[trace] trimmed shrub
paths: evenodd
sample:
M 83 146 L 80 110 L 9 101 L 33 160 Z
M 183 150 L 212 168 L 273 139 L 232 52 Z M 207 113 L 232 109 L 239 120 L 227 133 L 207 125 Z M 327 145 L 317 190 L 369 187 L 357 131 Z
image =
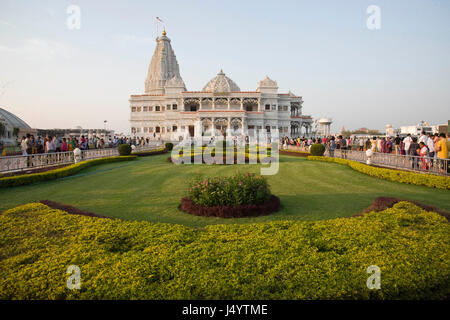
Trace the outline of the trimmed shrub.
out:
M 271 193 L 266 179 L 261 176 L 250 173 L 241 174 L 239 173 L 233 176 L 226 177 L 198 178 L 191 182 L 188 193 L 188 197 L 196 204 L 209 207 L 218 206 L 235 206 L 249 204 L 260 204 L 269 200 Z
M 313 156 L 323 156 L 323 155 L 325 151 L 325 146 L 322 144 L 312 144 L 310 148 L 310 154 Z
M 307 160 L 314 160 L 328 162 L 333 162 L 350 166 L 352 169 L 371 176 L 390 181 L 411 184 L 419 185 L 436 188 L 450 190 L 450 177 L 440 176 L 431 174 L 419 173 L 384 168 L 374 167 L 356 161 L 338 158 L 309 156 Z
M 134 160 L 138 157 L 134 156 L 128 156 L 118 157 L 120 156 L 83 161 L 79 163 L 71 165 L 61 168 L 47 171 L 39 173 L 34 173 L 16 176 L 0 178 L 0 187 L 11 187 L 30 184 L 43 181 L 52 180 L 72 175 L 77 173 L 83 169 L 89 167 L 100 164 L 122 161 Z
M 173 143 L 167 142 L 169 143 L 165 143 L 165 149 L 169 151 L 170 151 L 172 150 L 174 146 Z
M 132 150 L 131 145 L 127 144 L 122 144 L 118 146 L 118 149 L 119 155 L 123 156 L 127 156 L 131 154 Z
M 104 219 L 69 214 L 38 203 L 24 205 L 7 211 L 0 215 L 0 299 L 150 299 L 227 299 L 231 300 L 268 299 L 341 299 L 345 300 L 364 299 L 447 299 L 450 295 L 450 225 L 445 218 L 435 213 L 425 211 L 410 203 L 401 202 L 382 212 L 371 212 L 361 217 L 302 222 L 285 221 L 245 224 L 224 224 L 198 228 L 191 228 L 173 224 Z M 81 290 L 69 290 L 65 285 L 69 276 L 65 273 L 69 265 L 79 265 L 82 273 Z M 367 289 L 367 268 L 371 265 L 380 266 L 383 281 L 380 290 Z
M 167 150 L 165 149 L 158 149 L 156 150 L 142 151 L 133 153 L 132 155 L 140 157 L 150 156 L 155 155 L 163 154 L 167 153 Z

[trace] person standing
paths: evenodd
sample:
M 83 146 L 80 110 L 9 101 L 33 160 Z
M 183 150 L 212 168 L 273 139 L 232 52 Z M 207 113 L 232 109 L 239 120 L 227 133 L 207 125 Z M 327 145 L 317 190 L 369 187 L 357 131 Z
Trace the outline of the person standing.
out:
M 447 139 L 445 134 L 442 132 L 439 136 L 439 140 L 438 141 L 435 145 L 437 153 L 437 157 L 439 162 L 441 172 L 448 171 L 448 152 Z
M 328 143 L 329 147 L 329 149 L 330 157 L 334 157 L 334 151 L 336 148 L 335 138 L 336 137 L 332 136 Z
M 409 152 L 410 146 L 413 141 L 411 137 L 411 134 L 409 134 L 403 139 L 404 145 L 404 149 L 406 154 L 410 154 Z
M 22 154 L 24 156 L 28 155 L 27 154 L 27 143 L 26 138 L 27 137 L 23 136 L 20 143 Z
M 63 152 L 67 152 L 68 150 L 68 145 L 65 137 L 64 139 L 63 137 L 61 146 L 60 151 Z
M 419 143 L 420 153 L 419 152 L 420 156 L 421 168 L 425 171 L 429 169 L 429 161 L 428 148 L 424 142 L 423 141 Z
M 401 140 L 398 134 L 394 140 L 395 148 L 395 153 L 399 155 L 401 154 L 401 147 L 400 149 Z
M 420 145 L 420 142 L 423 142 L 425 146 L 426 144 L 427 146 L 427 140 L 428 138 L 424 130 L 423 132 L 422 130 L 421 135 L 419 138 L 418 142 Z
M 412 161 L 412 168 L 418 168 L 419 163 L 417 162 L 419 161 L 418 157 L 420 153 L 420 147 L 418 143 L 417 142 L 417 138 L 413 136 L 412 141 L 408 149 L 408 153 L 411 157 Z

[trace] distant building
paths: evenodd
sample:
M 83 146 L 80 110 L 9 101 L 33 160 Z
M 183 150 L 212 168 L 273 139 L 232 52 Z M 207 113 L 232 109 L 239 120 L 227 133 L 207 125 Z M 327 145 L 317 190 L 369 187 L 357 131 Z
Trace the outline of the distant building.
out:
M 0 108 L 0 140 L 5 146 L 10 145 L 14 145 L 21 137 L 26 135 L 27 133 L 36 135 L 36 129 L 33 129 L 26 123 L 24 121 L 13 114 L 2 108 Z
M 79 137 L 84 136 L 90 139 L 94 137 L 101 138 L 106 138 L 106 139 L 114 137 L 114 130 L 96 129 L 84 129 L 80 128 L 70 129 L 62 129 L 57 128 L 53 129 L 37 129 L 37 136 L 45 137 L 46 135 L 53 136 L 57 135 L 61 138 Z
M 427 122 L 422 120 L 419 124 L 415 125 L 406 126 L 402 126 L 399 128 L 394 128 L 393 125 L 389 124 L 386 125 L 386 135 L 389 136 L 400 135 L 405 136 L 409 134 L 416 136 L 419 136 L 424 130 L 424 132 L 433 134 L 438 133 L 448 133 L 448 124 L 435 125 L 431 125 Z
M 386 127 L 386 136 L 395 136 L 399 134 L 400 132 L 400 130 L 399 129 L 395 129 L 392 124 L 387 124 Z
M 325 136 L 329 136 L 331 133 L 331 128 L 332 120 L 333 119 L 324 117 L 317 120 L 316 119 L 314 123 L 315 131 L 316 135 Z
M 409 134 L 414 135 L 420 135 L 423 130 L 427 133 L 431 133 L 433 134 L 438 132 L 438 128 L 437 126 L 429 125 L 429 123 L 422 120 L 419 124 L 415 125 L 407 126 L 401 126 L 400 129 L 400 134 L 405 135 Z

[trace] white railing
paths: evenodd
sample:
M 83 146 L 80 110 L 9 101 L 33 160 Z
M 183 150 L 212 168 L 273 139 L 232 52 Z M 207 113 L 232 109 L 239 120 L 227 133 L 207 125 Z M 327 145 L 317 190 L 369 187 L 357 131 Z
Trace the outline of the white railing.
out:
M 439 175 L 450 176 L 449 167 L 450 163 L 450 159 L 442 159 L 425 157 L 393 154 L 391 153 L 382 153 L 374 152 L 371 158 L 371 163 L 372 165 L 418 172 L 435 174 Z M 352 160 L 366 163 L 367 159 L 367 155 L 364 151 L 348 150 L 341 150 L 337 149 L 333 151 L 327 150 L 324 155 Z
M 5 173 L 25 171 L 42 168 L 49 167 L 66 165 L 74 163 L 74 154 L 72 150 L 68 152 L 59 152 L 36 154 L 25 156 L 8 156 L 0 157 L 0 172 Z M 81 156 L 82 160 L 87 160 L 96 159 L 114 156 L 118 156 L 119 154 L 117 148 L 107 148 L 101 149 L 82 150 L 82 154 Z M 133 153 L 144 151 L 148 151 L 163 148 L 163 146 L 148 145 L 141 147 L 136 147 L 133 151 Z

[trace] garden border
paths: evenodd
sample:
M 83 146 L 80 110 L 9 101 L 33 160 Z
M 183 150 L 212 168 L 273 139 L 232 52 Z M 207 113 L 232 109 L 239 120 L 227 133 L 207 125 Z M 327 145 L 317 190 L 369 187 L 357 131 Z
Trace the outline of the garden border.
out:
M 0 188 L 7 187 L 12 187 L 17 186 L 26 185 L 38 182 L 52 180 L 73 175 L 85 168 L 93 166 L 100 164 L 118 162 L 123 161 L 134 160 L 138 157 L 134 155 L 129 156 L 116 156 L 112 157 L 88 160 L 84 161 L 61 168 L 47 171 L 40 173 L 34 173 L 17 176 L 8 177 L 0 178 Z
M 271 214 L 280 210 L 281 208 L 281 203 L 279 198 L 273 195 L 272 194 L 267 202 L 260 204 L 251 204 L 235 206 L 214 206 L 210 207 L 197 204 L 187 197 L 182 198 L 180 210 L 187 213 L 199 216 L 211 217 L 230 218 L 254 217 Z
M 308 160 L 328 162 L 332 162 L 340 164 L 347 165 L 355 170 L 368 175 L 374 177 L 395 182 L 424 186 L 446 190 L 450 190 L 450 177 L 439 176 L 422 173 L 418 173 L 398 170 L 371 166 L 356 161 L 345 159 L 320 156 L 308 156 Z

